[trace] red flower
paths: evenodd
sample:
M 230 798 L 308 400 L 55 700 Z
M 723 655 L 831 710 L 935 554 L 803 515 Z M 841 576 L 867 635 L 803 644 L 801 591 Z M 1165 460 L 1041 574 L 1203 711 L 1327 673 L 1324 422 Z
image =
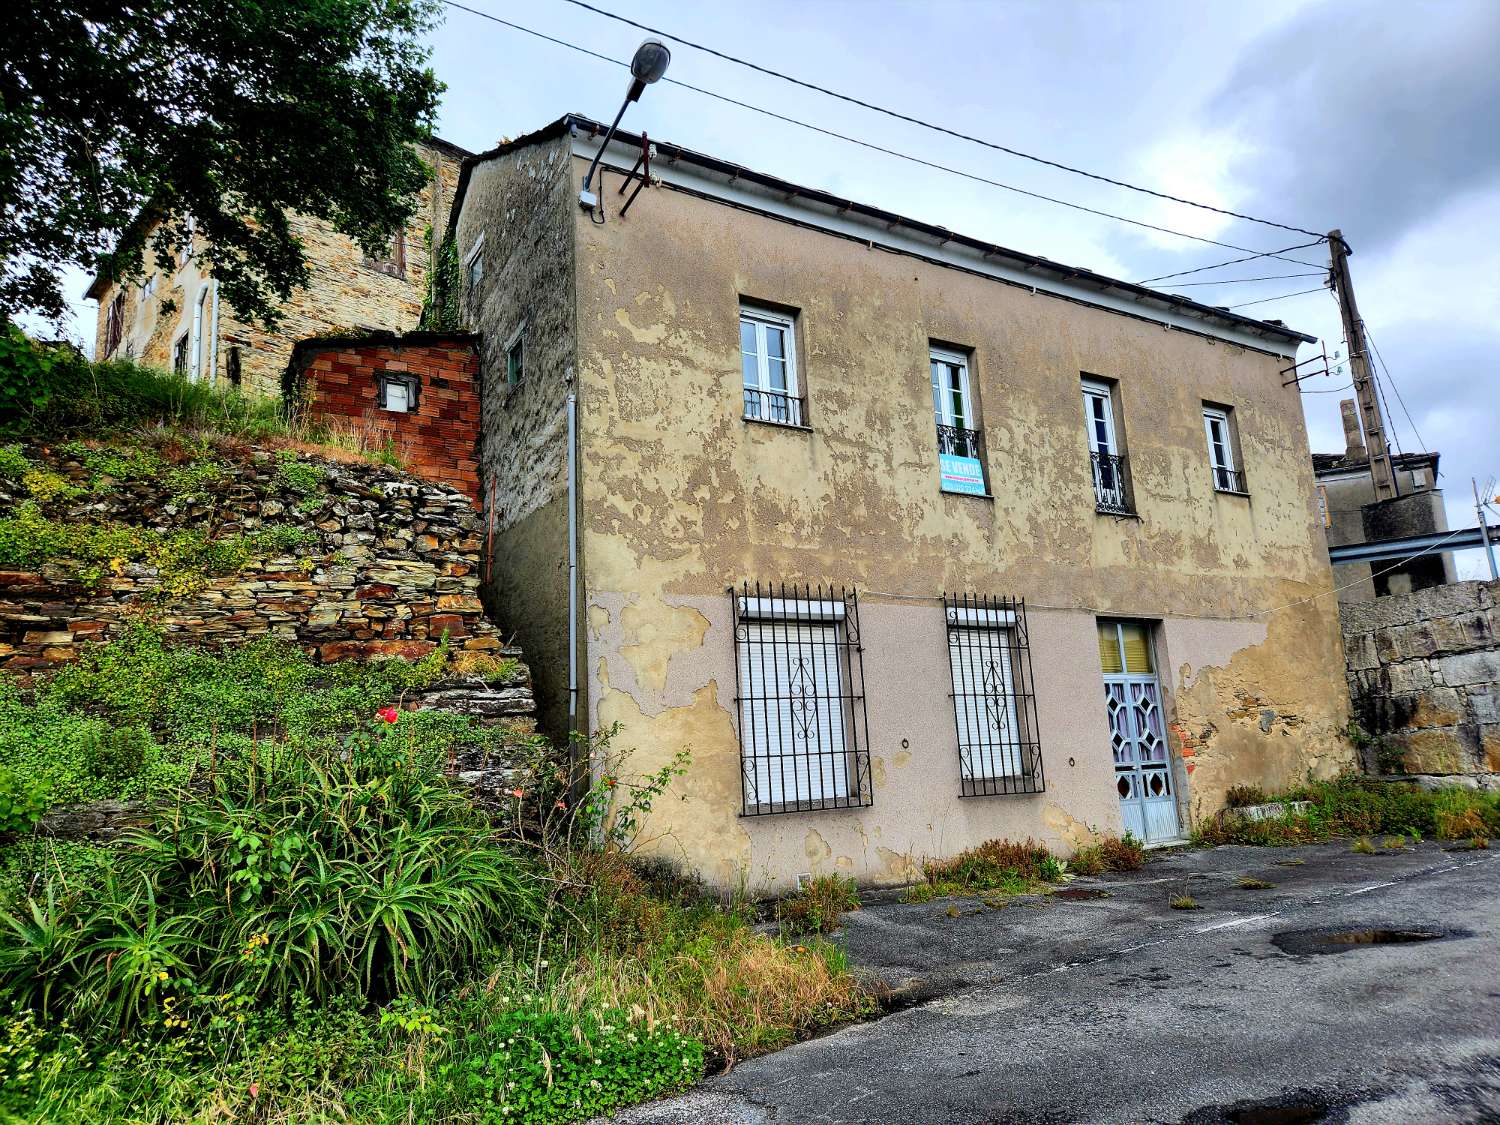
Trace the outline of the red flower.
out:
M 510 793 L 515 799 L 519 800 L 524 798 L 524 794 L 523 790 L 519 788 L 511 789 Z
M 560 799 L 556 801 L 555 807 L 560 810 L 567 810 L 567 804 L 565 800 Z
M 376 716 L 388 724 L 393 724 L 397 722 L 400 712 L 396 707 L 389 706 L 378 711 Z
M 612 777 L 604 777 L 604 783 L 607 788 L 614 788 L 617 784 L 617 780 Z

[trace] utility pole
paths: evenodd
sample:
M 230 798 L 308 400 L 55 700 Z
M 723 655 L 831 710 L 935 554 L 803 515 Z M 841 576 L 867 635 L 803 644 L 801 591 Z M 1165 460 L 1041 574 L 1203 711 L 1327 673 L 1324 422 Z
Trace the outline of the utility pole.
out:
M 1500 579 L 1500 571 L 1497 567 L 1495 548 L 1487 524 L 1484 501 L 1480 498 L 1476 479 L 1470 478 L 1474 491 L 1478 521 L 1492 579 Z
M 1377 501 L 1393 499 L 1398 495 L 1385 429 L 1363 324 L 1358 312 L 1347 262 L 1349 249 L 1338 229 L 1328 233 L 1333 287 L 1339 304 L 1348 347 L 1351 372 L 1357 397 L 1371 474 Z

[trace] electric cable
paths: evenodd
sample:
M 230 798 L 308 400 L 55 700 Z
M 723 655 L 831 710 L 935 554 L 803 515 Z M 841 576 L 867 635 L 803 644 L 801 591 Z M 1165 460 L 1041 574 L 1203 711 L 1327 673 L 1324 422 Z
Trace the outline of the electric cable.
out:
M 1383 369 L 1405 417 L 1422 451 L 1430 453 L 1430 449 L 1422 438 L 1400 392 L 1399 387 L 1390 372 L 1367 325 L 1361 320 L 1361 326 L 1382 369 Z
M 1257 252 L 1249 248 L 1164 227 L 1035 192 L 908 154 L 804 121 L 701 87 L 665 76 L 661 81 L 770 118 L 921 166 L 1082 212 L 1185 239 L 1249 254 L 1243 261 L 1264 257 L 1272 257 L 1295 264 L 1316 267 L 1316 263 L 1282 257 L 1284 250 Z M 456 0 L 441 0 L 445 5 L 605 62 L 628 68 L 628 63 L 468 6 Z M 1321 240 L 1287 249 L 1299 249 L 1320 244 Z
M 1327 287 L 1321 286 L 1316 288 L 1274 296 L 1227 306 L 1231 310 L 1290 298 L 1324 291 Z
M 757 72 L 929 130 L 1026 160 L 1161 199 L 1296 233 L 1309 235 L 1324 241 L 1324 236 L 1317 232 L 1179 197 L 1047 159 L 865 101 L 859 98 L 766 67 L 636 21 L 581 0 L 565 0 L 570 4 Z
M 1228 279 L 1217 281 L 1190 282 L 1180 283 L 1178 287 L 1190 287 L 1211 286 L 1303 278 L 1318 276 L 1323 276 L 1327 271 L 1319 271 L 1315 272 L 1308 272 L 1239 279 Z
M 1283 254 L 1321 244 L 1319 241 L 1291 246 L 1278 251 L 1259 253 L 1252 253 L 1249 257 L 1239 258 L 1146 279 L 1136 283 L 1142 285 L 1148 285 L 1156 282 L 1195 274 L 1264 257 L 1274 257 L 1319 269 L 1323 269 L 1316 263 L 1310 263 L 1295 259 L 1279 258 Z

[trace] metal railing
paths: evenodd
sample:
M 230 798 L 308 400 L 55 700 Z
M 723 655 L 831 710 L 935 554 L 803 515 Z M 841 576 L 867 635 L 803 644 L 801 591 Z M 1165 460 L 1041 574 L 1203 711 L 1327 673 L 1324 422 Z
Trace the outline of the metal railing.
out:
M 736 665 L 736 705 L 742 754 L 743 816 L 862 807 L 873 803 L 873 792 L 857 596 L 852 588 L 749 582 L 731 589 Z
M 1118 515 L 1134 515 L 1129 490 L 1126 459 L 1123 455 L 1094 452 L 1091 455 L 1094 486 L 1096 497 L 1096 510 L 1102 513 Z
M 956 592 L 944 595 L 959 760 L 961 797 L 1039 793 L 1045 790 L 1024 600 Z
M 943 454 L 981 459 L 981 434 L 978 430 L 941 424 L 936 426 L 938 451 Z
M 1243 471 L 1218 466 L 1214 466 L 1212 471 L 1215 491 L 1233 493 L 1244 495 L 1248 493 Z
M 794 426 L 805 426 L 805 401 L 784 392 L 744 387 L 744 419 Z

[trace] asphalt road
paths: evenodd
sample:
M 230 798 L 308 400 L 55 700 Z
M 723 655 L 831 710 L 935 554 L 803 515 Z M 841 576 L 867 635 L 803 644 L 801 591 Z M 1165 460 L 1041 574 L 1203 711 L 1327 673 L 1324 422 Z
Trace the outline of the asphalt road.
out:
M 889 983 L 904 1008 L 739 1066 L 682 1097 L 633 1109 L 615 1119 L 633 1125 L 847 1122 L 1183 1122 L 1189 1125 L 1297 1125 L 1304 1122 L 1500 1122 L 1500 932 L 1494 922 L 1500 851 L 1446 852 L 1432 843 L 1392 854 L 1360 855 L 1341 843 L 1294 849 L 1225 848 L 1166 854 L 1131 876 L 1076 881 L 1074 891 L 1105 890 L 1107 897 L 1017 899 L 996 910 L 975 899 L 871 906 L 853 915 L 840 936 L 855 963 Z M 1377 943 L 1346 940 L 1378 930 L 1440 937 Z M 1186 892 L 1203 906 L 1190 912 L 1169 909 L 1168 900 Z M 1276 884 L 1270 889 L 1240 888 L 1245 875 Z

